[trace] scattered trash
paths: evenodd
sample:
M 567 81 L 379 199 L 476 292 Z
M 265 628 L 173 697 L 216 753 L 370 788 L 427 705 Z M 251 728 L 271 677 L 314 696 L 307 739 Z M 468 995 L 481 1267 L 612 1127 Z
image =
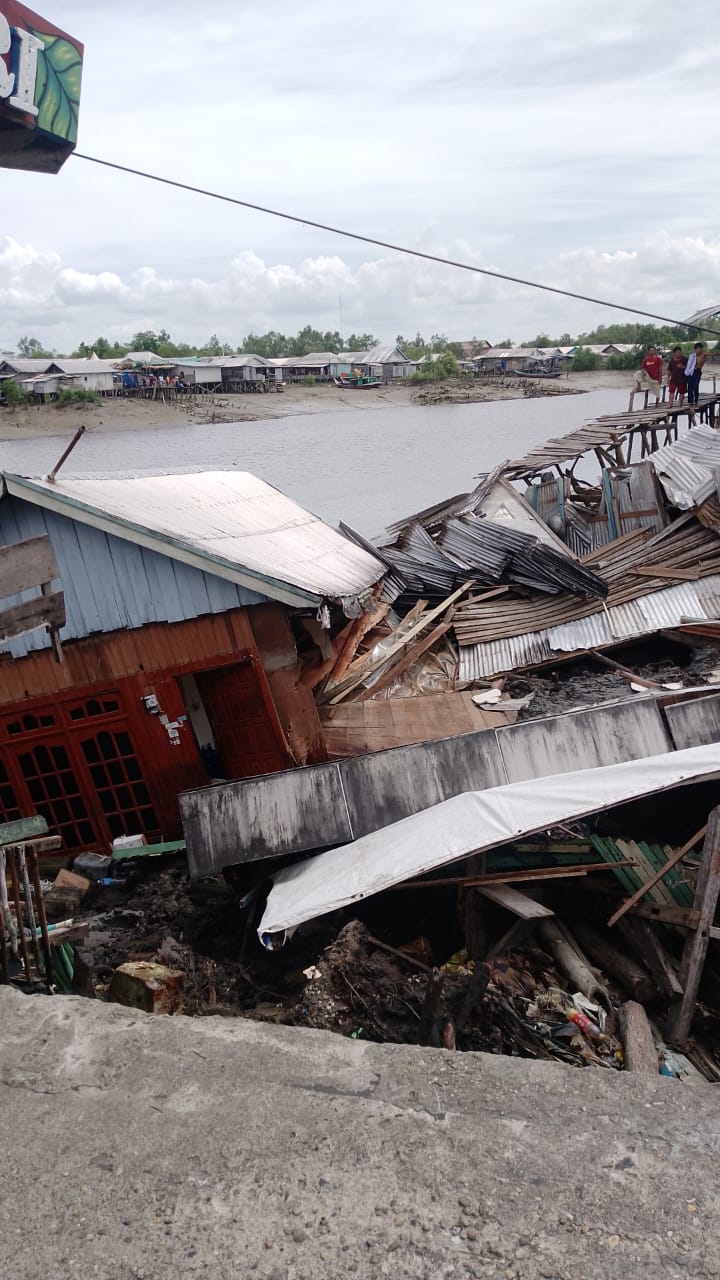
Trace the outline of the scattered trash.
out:
M 89 852 L 78 855 L 73 862 L 73 871 L 94 881 L 99 880 L 108 875 L 112 866 L 112 860 L 111 856 L 95 852 Z

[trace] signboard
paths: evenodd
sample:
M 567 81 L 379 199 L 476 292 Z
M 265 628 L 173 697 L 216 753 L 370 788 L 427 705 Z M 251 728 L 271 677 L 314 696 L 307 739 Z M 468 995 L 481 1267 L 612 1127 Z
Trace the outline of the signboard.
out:
M 77 136 L 83 53 L 83 45 L 16 0 L 0 0 L 0 166 L 40 172 L 57 172 L 75 147 Z

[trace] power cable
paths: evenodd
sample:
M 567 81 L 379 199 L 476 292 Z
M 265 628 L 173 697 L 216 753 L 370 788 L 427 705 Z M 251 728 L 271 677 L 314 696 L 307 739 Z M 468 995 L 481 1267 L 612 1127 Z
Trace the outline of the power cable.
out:
M 278 218 L 419 259 L 570 298 L 655 320 L 681 328 L 692 328 L 697 332 L 704 332 L 718 338 L 717 331 L 637 308 L 616 303 L 500 272 L 406 247 L 289 213 L 120 164 L 74 151 L 76 158 L 148 180 Z

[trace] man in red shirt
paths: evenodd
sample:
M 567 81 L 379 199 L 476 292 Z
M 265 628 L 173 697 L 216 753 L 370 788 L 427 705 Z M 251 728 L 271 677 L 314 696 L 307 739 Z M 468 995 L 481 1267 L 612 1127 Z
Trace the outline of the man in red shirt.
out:
M 646 355 L 642 362 L 641 368 L 637 375 L 636 391 L 647 391 L 654 395 L 657 403 L 659 402 L 662 390 L 663 362 L 661 357 L 654 346 L 650 346 Z

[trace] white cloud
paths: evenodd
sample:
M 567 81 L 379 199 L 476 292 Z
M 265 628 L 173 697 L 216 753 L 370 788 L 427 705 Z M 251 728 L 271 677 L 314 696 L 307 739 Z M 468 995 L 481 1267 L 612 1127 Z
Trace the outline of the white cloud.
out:
M 219 0 L 203 15 L 193 0 L 125 0 L 121 25 L 130 55 L 119 56 L 117 15 L 95 0 L 54 0 L 53 20 L 86 42 L 79 150 L 378 238 L 631 302 L 653 311 L 685 314 L 717 295 L 716 216 L 711 194 L 720 180 L 720 128 L 712 31 L 716 24 L 715 0 L 685 0 L 681 22 L 670 0 L 639 0 L 595 14 L 579 12 L 576 0 L 516 0 L 512 8 L 469 0 L 419 0 L 390 12 L 384 0 L 367 0 L 357 24 L 333 0 L 246 2 Z M 57 178 L 4 172 L 0 252 L 0 325 L 5 346 L 31 327 L 60 348 L 103 332 L 120 338 L 150 323 L 199 341 L 216 329 L 232 342 L 252 328 L 338 327 L 341 296 L 346 328 L 364 328 L 390 339 L 398 329 L 511 335 L 591 326 L 612 314 L 352 244 L 302 223 L 292 224 L 72 159 Z
M 56 349 L 68 350 L 101 334 L 113 340 L 128 340 L 136 330 L 165 327 L 176 338 L 199 343 L 216 331 L 222 339 L 237 345 L 247 332 L 271 329 L 292 333 L 308 322 L 321 329 L 338 329 L 341 306 L 345 331 L 373 331 L 380 339 L 391 340 L 397 332 L 445 332 L 456 338 L 475 336 L 529 338 L 542 329 L 555 333 L 577 330 L 627 316 L 472 273 L 390 253 L 353 263 L 338 255 L 309 257 L 296 262 L 268 262 L 250 249 L 237 253 L 212 273 L 186 275 L 145 265 L 123 275 L 110 271 L 91 272 L 63 262 L 57 253 L 7 239 L 0 241 L 0 262 L 6 270 L 0 289 L 0 347 L 10 349 L 27 329 Z M 631 248 L 619 246 L 604 250 L 587 247 L 548 257 L 530 268 L 529 277 L 580 293 L 681 319 L 702 305 L 720 301 L 720 238 L 673 237 L 663 232 Z M 465 243 L 437 247 L 437 253 L 479 265 L 481 256 Z M 503 268 L 490 260 L 484 264 L 493 271 Z

